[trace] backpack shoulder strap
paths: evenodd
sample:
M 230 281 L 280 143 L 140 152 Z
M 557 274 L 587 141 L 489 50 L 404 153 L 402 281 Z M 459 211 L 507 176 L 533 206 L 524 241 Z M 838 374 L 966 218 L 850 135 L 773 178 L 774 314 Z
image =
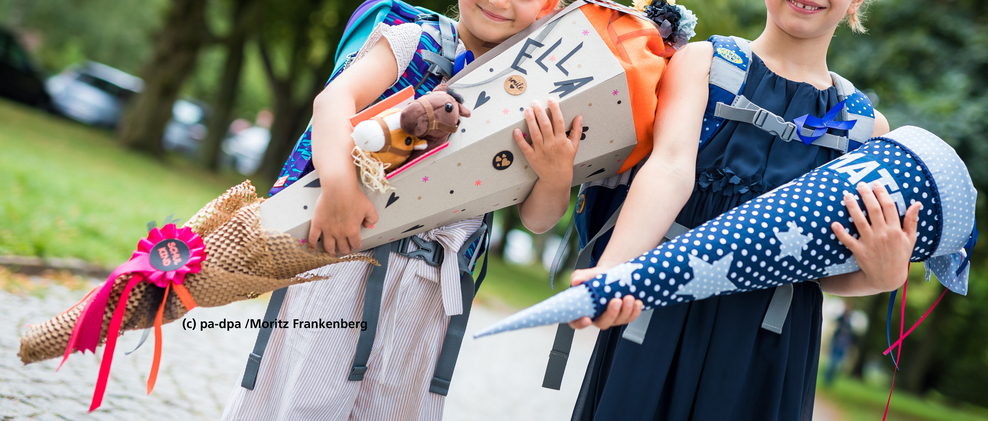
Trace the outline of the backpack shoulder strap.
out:
M 333 76 L 337 75 L 341 69 L 349 62 L 348 58 L 355 55 L 363 46 L 365 42 L 376 27 L 383 22 L 394 6 L 394 0 L 367 0 L 356 9 L 349 19 L 336 51 Z
M 456 58 L 457 36 L 455 29 L 455 23 L 448 17 L 434 13 L 420 15 L 415 19 L 421 26 L 424 34 L 432 38 L 439 48 L 435 52 L 428 49 L 420 49 L 418 53 L 426 63 L 430 65 L 429 72 L 438 76 L 451 77 L 454 73 L 454 63 Z
M 715 116 L 716 103 L 733 104 L 735 100 L 743 91 L 748 72 L 751 56 L 751 50 L 748 41 L 738 37 L 715 36 L 708 39 L 713 45 L 714 52 L 709 77 L 709 95 L 702 125 L 700 141 L 700 150 L 704 147 L 717 131 L 725 119 Z
M 838 100 L 845 101 L 845 106 L 841 114 L 841 119 L 845 121 L 856 120 L 857 122 L 852 129 L 849 130 L 847 135 L 850 140 L 859 143 L 864 143 L 870 138 L 874 130 L 875 114 L 873 105 L 868 96 L 854 87 L 852 83 L 836 73 L 830 72 L 831 77 L 837 90 Z

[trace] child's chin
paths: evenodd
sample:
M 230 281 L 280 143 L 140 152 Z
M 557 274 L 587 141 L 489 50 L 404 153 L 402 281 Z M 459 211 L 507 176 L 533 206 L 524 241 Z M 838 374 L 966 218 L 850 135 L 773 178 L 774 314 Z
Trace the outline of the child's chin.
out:
M 511 36 L 504 33 L 504 31 L 486 30 L 488 31 L 483 31 L 479 34 L 476 35 L 478 39 L 486 43 L 492 43 L 499 44 Z

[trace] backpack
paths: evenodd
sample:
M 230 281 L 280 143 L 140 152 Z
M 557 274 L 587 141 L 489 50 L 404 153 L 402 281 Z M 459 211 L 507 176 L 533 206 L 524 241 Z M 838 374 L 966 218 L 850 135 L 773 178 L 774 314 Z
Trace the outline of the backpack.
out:
M 703 119 L 698 148 L 702 151 L 727 120 L 743 121 L 779 136 L 786 141 L 800 141 L 807 144 L 835 149 L 845 153 L 855 149 L 872 137 L 874 122 L 874 111 L 871 101 L 848 81 L 834 72 L 830 72 L 840 103 L 826 115 L 839 130 L 846 130 L 842 136 L 823 132 L 818 136 L 800 135 L 803 130 L 794 122 L 788 122 L 751 102 L 742 95 L 751 58 L 751 50 L 748 41 L 738 37 L 713 36 L 708 39 L 714 46 L 714 54 L 709 77 L 709 96 Z M 579 254 L 577 268 L 596 266 L 595 260 L 604 250 L 635 173 L 639 167 L 635 166 L 631 171 L 581 186 L 572 220 L 578 233 Z M 572 342 L 572 332 L 568 325 L 562 324 L 558 329 L 542 386 L 558 390 Z M 762 323 L 762 328 L 779 334 L 789 308 L 789 301 L 773 297 Z M 642 344 L 651 313 L 643 313 L 640 317 L 626 327 L 622 337 Z M 669 240 L 690 229 L 674 222 L 664 238 Z M 856 120 L 853 126 L 841 123 Z M 785 295 L 785 291 L 777 291 L 776 295 Z
M 457 42 L 455 24 L 449 18 L 424 8 L 412 6 L 400 0 L 366 0 L 350 17 L 336 52 L 334 70 L 326 85 L 331 82 L 353 63 L 357 54 L 375 28 L 382 23 L 393 26 L 405 23 L 418 23 L 423 30 L 417 50 L 408 67 L 395 84 L 383 93 L 377 101 L 383 100 L 409 86 L 415 87 L 415 98 L 433 90 L 443 79 L 453 75 Z M 314 169 L 311 160 L 311 119 L 309 125 L 299 138 L 269 194 L 273 196 Z

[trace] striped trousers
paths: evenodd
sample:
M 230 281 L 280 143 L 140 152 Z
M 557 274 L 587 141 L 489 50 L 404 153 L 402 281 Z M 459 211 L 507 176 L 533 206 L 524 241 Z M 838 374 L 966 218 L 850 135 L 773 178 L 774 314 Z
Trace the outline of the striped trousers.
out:
M 371 266 L 362 262 L 339 263 L 313 271 L 330 279 L 291 286 L 277 319 L 288 321 L 288 328 L 273 330 L 259 369 L 254 390 L 240 388 L 241 374 L 223 414 L 224 420 L 441 420 L 445 397 L 428 391 L 449 319 L 443 307 L 440 269 L 422 261 L 391 253 L 383 291 L 379 324 L 364 379 L 359 382 L 347 380 L 361 329 L 302 327 L 294 321 L 361 321 L 366 282 Z M 480 226 L 480 218 L 474 218 L 437 229 L 460 240 L 460 244 Z M 419 236 L 430 237 L 431 232 Z

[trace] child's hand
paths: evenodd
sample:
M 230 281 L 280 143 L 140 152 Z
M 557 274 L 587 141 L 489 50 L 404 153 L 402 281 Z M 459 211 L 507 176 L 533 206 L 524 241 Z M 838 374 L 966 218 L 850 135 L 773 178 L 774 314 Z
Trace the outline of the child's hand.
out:
M 626 295 L 623 299 L 613 298 L 608 304 L 607 308 L 596 321 L 592 321 L 589 317 L 585 316 L 574 321 L 569 322 L 570 327 L 574 329 L 579 329 L 586 328 L 592 324 L 605 331 L 611 327 L 627 324 L 638 318 L 641 313 L 643 306 L 642 301 L 635 299 L 630 295 Z M 571 286 L 576 286 L 594 278 L 607 270 L 607 266 L 598 265 L 597 267 L 586 269 L 576 270 L 572 272 L 571 279 Z
M 905 282 L 908 276 L 908 263 L 916 242 L 918 217 L 921 206 L 918 202 L 909 207 L 901 226 L 896 205 L 882 185 L 876 182 L 874 188 L 864 183 L 858 183 L 857 189 L 871 219 L 870 224 L 861 210 L 856 200 L 850 194 L 844 197 L 848 212 L 859 233 L 858 240 L 848 234 L 840 223 L 834 221 L 831 226 L 837 237 L 853 254 L 856 262 L 865 276 L 867 288 L 878 293 L 895 290 Z
M 360 250 L 360 225 L 369 228 L 378 221 L 378 215 L 373 205 L 356 185 L 346 185 L 349 183 L 328 183 L 322 185 L 322 191 L 316 203 L 311 224 L 308 240 L 310 247 L 314 248 L 321 235 L 325 251 L 331 255 L 342 256 Z
M 514 130 L 515 139 L 529 163 L 541 180 L 546 180 L 552 185 L 564 186 L 568 189 L 572 182 L 572 175 L 573 165 L 582 132 L 582 116 L 578 116 L 574 119 L 570 136 L 567 138 L 563 117 L 557 101 L 549 98 L 548 103 L 552 116 L 551 120 L 538 101 L 533 101 L 531 107 L 525 110 L 525 116 L 529 129 L 531 140 L 531 144 L 527 141 L 519 128 Z

